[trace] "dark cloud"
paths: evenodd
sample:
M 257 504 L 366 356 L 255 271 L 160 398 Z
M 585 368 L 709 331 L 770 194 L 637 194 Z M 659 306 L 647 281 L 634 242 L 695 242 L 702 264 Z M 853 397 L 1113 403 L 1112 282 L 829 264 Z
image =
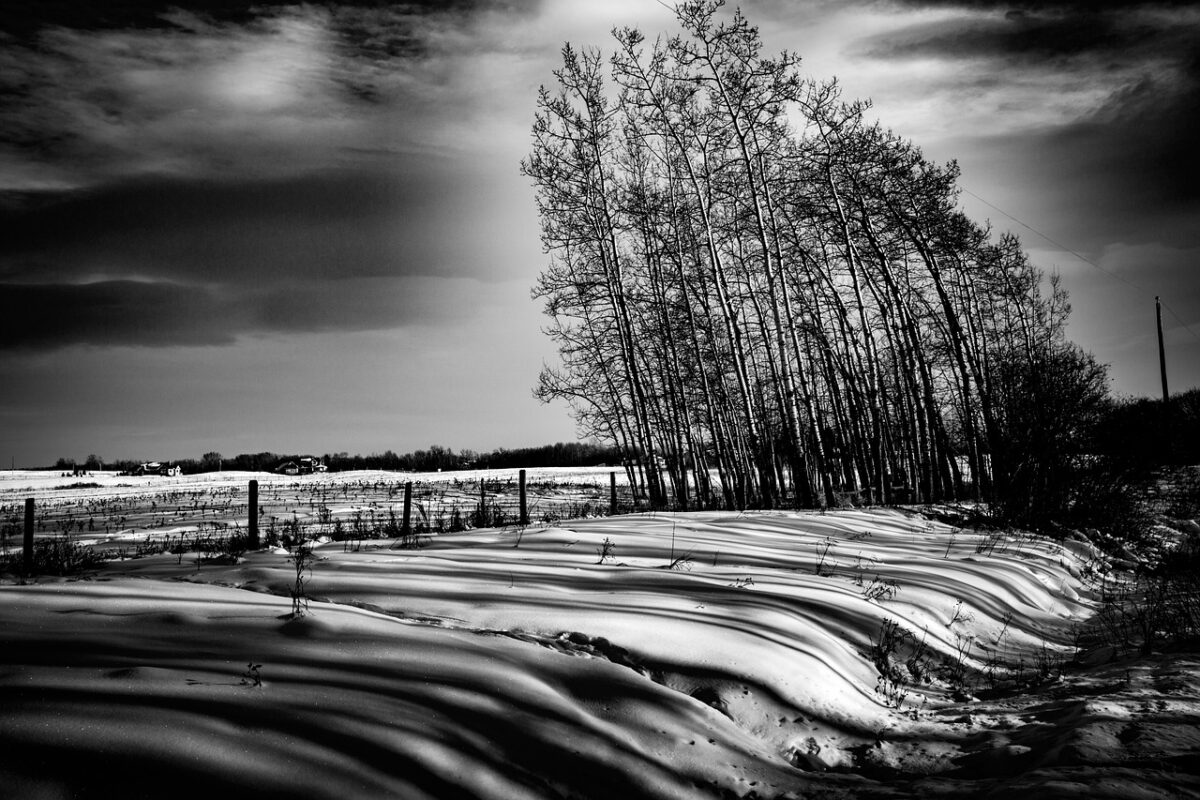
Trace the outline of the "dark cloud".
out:
M 202 12 L 214 18 L 235 21 L 246 21 L 256 16 L 254 10 L 258 4 L 248 0 L 206 0 L 202 2 L 164 2 L 160 0 L 115 0 L 100 3 L 87 0 L 25 0 L 0 4 L 0 31 L 19 38 L 31 38 L 47 28 L 62 27 L 87 30 L 159 27 L 166 25 L 164 18 L 171 10 L 181 8 Z
M 1064 11 L 1081 12 L 1115 10 L 1172 8 L 1186 8 L 1194 5 L 1194 0 L 876 0 L 875 5 L 905 9 L 914 8 L 952 8 L 1015 11 Z
M 106 0 L 100 3 L 89 0 L 8 0 L 0 4 L 0 30 L 14 37 L 29 38 L 47 28 L 58 27 L 86 30 L 169 27 L 171 15 L 181 10 L 214 20 L 242 24 L 282 8 L 309 7 L 319 8 L 392 9 L 397 5 L 387 0 L 357 0 L 353 2 L 322 2 L 318 0 L 276 0 L 264 3 L 257 0 Z M 468 12 L 482 8 L 522 9 L 536 6 L 533 2 L 504 2 L 500 0 L 407 0 L 402 6 L 406 14 Z M 413 47 L 419 46 L 418 40 L 411 40 Z
M 1200 17 L 1178 10 L 1184 3 L 1099 2 L 896 2 L 891 7 L 960 9 L 969 12 L 911 24 L 856 44 L 858 54 L 882 61 L 911 58 L 939 59 L 949 77 L 929 91 L 951 91 L 978 110 L 994 103 L 990 117 L 1004 134 L 982 131 L 969 136 L 984 160 L 992 162 L 995 173 L 1037 189 L 1029 205 L 1041 205 L 1045 216 L 1064 220 L 1060 235 L 1098 247 L 1114 242 L 1141 243 L 1157 241 L 1185 248 L 1200 242 L 1200 158 L 1193 140 L 1200 116 Z
M 1176 83 L 1146 79 L 1115 95 L 1106 105 L 1080 120 L 1027 133 L 1019 137 L 980 137 L 977 148 L 1013 181 L 1039 188 L 1029 203 L 1041 206 L 1041 216 L 1060 220 L 1060 235 L 1073 242 L 1140 244 L 1154 242 L 1181 248 L 1200 246 L 1200 154 L 1195 146 L 1193 133 L 1200 125 L 1200 90 L 1195 82 Z
M 444 131 L 468 115 L 452 106 L 464 98 L 449 47 L 471 37 L 456 32 L 476 11 L 525 13 L 536 6 L 485 1 L 453 3 L 117 3 L 73 17 L 67 4 L 5 6 L 5 26 L 38 34 L 0 51 L 0 229 L 0 309 L 5 316 L 0 348 L 43 350 L 72 344 L 223 345 L 259 333 L 380 330 L 457 316 L 449 287 L 458 279 L 503 280 L 512 272 L 496 265 L 495 240 L 513 214 L 496 199 L 497 166 L 449 141 Z
M 1145 46 L 1164 33 L 1146 25 L 1129 25 L 1109 15 L 1052 16 L 1046 17 L 1022 14 L 1008 17 L 993 16 L 916 25 L 898 33 L 893 33 L 864 44 L 862 54 L 877 58 L 898 58 L 930 56 L 981 59 L 1000 57 L 1031 62 L 1104 52 L 1122 51 L 1127 48 Z
M 8 284 L 0 294 L 0 350 L 28 351 L 49 350 L 74 345 L 165 347 L 230 345 L 244 335 L 380 330 L 426 322 L 458 319 L 467 311 L 450 305 L 437 288 L 404 279 L 357 279 L 332 282 L 306 281 L 277 282 L 256 287 L 204 286 L 156 281 L 100 281 L 81 284 Z
M 1169 14 L 1153 15 L 1140 14 L 1136 4 L 1111 4 L 1107 13 L 1096 7 L 1078 8 L 1070 3 L 1028 4 L 1019 9 L 1009 8 L 1008 13 L 982 13 L 916 24 L 859 42 L 856 49 L 860 55 L 877 58 L 939 57 L 953 59 L 1002 59 L 1010 63 L 1033 65 L 1052 59 L 1062 61 L 1074 58 L 1100 58 L 1128 61 L 1134 58 L 1181 58 L 1194 48 L 1196 32 L 1195 24 L 1182 24 Z M 1011 4 L 945 3 L 946 7 L 988 11 L 1004 9 Z
M 1200 63 L 1194 59 L 1186 72 L 1176 80 L 1147 77 L 1113 95 L 1109 102 L 1089 117 L 1048 137 L 1048 144 L 1055 145 L 1064 156 L 1073 153 L 1080 173 L 1098 178 L 1111 175 L 1119 179 L 1115 186 L 1132 191 L 1126 201 L 1144 212 L 1165 212 L 1172 208 L 1193 214 L 1200 209 L 1200 151 L 1196 149 L 1195 132 L 1200 125 Z M 1200 238 L 1200 230 L 1193 229 L 1188 235 Z
M 212 292 L 188 286 L 130 281 L 110 281 L 79 285 L 6 285 L 0 293 L 0 342 L 5 349 L 44 349 L 79 343 L 161 346 L 231 344 L 239 324 L 233 324 Z
M 437 255 L 441 239 L 435 228 L 414 223 L 430 222 L 428 214 L 446 211 L 446 194 L 458 175 L 437 172 L 438 163 L 395 167 L 390 172 L 309 174 L 292 179 L 241 183 L 149 178 L 50 196 L 42 192 L 0 210 L 0 225 L 12 233 L 0 240 L 0 279 L 19 280 L 54 277 L 73 281 L 102 271 L 124 277 L 147 275 L 195 282 L 240 283 L 293 279 L 439 273 L 449 268 Z
M 0 241 L 0 312 L 5 320 L 0 347 L 49 348 L 69 344 L 215 345 L 231 343 L 239 335 L 265 332 L 385 329 L 458 314 L 441 284 L 458 279 L 501 280 L 511 275 L 497 265 L 479 219 L 487 213 L 487 191 L 471 194 L 471 176 L 433 158 L 392 172 L 307 175 L 292 180 L 243 184 L 147 179 L 18 204 L 0 210 L 0 226 L 11 233 Z

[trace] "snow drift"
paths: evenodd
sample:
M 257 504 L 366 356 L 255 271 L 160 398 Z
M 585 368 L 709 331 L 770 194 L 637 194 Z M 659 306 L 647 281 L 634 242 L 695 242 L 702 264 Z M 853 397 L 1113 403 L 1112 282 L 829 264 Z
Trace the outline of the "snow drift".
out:
M 1084 545 L 965 531 L 915 514 L 893 510 L 826 513 L 680 513 L 574 520 L 553 526 L 432 536 L 420 550 L 396 550 L 391 542 L 321 544 L 307 585 L 308 613 L 290 617 L 295 570 L 286 552 L 259 551 L 233 564 L 166 555 L 109 564 L 93 578 L 0 587 L 0 777 L 21 796 L 156 796 L 172 787 L 253 796 L 452 798 L 626 798 L 898 796 L 900 778 L 913 794 L 962 791 L 980 776 L 1009 776 L 1088 759 L 1064 748 L 1098 713 L 1083 706 L 1041 709 L 1060 734 L 1016 735 L 1036 722 L 986 693 L 991 686 L 1026 685 L 1054 677 L 1045 665 L 1074 655 L 1073 632 L 1096 608 L 1085 574 L 1098 556 Z M 1196 790 L 1195 774 L 1160 778 L 1167 796 Z M 1195 741 L 1166 756 L 1194 758 Z M 1098 791 L 1085 782 L 1061 795 Z M 1198 710 L 1187 704 L 1172 709 L 1175 718 Z

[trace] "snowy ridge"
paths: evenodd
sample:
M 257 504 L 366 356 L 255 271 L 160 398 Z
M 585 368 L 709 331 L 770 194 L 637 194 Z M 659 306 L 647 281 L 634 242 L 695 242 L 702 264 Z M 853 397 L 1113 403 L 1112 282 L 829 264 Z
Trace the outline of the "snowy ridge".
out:
M 900 511 L 850 511 L 824 514 L 700 512 L 573 520 L 559 526 L 435 536 L 420 550 L 399 550 L 379 541 L 354 553 L 335 541 L 317 547 L 307 616 L 287 620 L 293 566 L 285 555 L 261 550 L 237 564 L 200 563 L 167 555 L 111 564 L 97 580 L 0 587 L 0 776 L 27 790 L 78 793 L 88 779 L 150 795 L 164 778 L 237 794 L 425 798 L 819 796 L 825 791 L 870 796 L 885 789 L 861 774 L 879 769 L 954 776 L 982 747 L 953 679 L 955 662 L 972 675 L 1030 665 L 1038 652 L 1072 655 L 1072 628 L 1093 612 L 1090 588 L 1079 578 L 1091 553 L 1028 537 L 1001 541 Z M 923 643 L 921 669 L 888 696 L 872 653 L 886 619 L 911 634 L 894 653 L 898 666 Z M 75 779 L 53 769 L 64 758 L 93 766 Z

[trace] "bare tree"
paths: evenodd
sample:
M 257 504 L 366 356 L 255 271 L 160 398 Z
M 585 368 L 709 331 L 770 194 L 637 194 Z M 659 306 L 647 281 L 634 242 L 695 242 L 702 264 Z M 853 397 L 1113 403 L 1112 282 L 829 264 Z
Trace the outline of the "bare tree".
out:
M 688 0 L 675 7 L 681 33 L 649 43 L 637 29 L 617 30 L 607 77 L 601 53 L 564 48 L 556 89 L 539 92 L 532 151 L 521 168 L 534 182 L 548 264 L 533 289 L 552 321 L 547 330 L 559 345 L 561 365 L 544 369 L 536 394 L 570 403 L 582 428 L 623 448 L 632 480 L 655 505 L 672 493 L 678 502 L 728 506 L 827 505 L 849 495 L 884 503 L 994 496 L 998 462 L 1005 458 L 1000 371 L 1038 363 L 1061 329 L 1066 306 L 1059 294 L 1041 295 L 1039 277 L 1012 236 L 994 238 L 958 210 L 957 166 L 931 164 L 914 145 L 865 120 L 868 104 L 843 101 L 837 83 L 803 80 L 794 54 L 765 57 L 757 30 L 738 12 L 723 18 L 721 0 Z

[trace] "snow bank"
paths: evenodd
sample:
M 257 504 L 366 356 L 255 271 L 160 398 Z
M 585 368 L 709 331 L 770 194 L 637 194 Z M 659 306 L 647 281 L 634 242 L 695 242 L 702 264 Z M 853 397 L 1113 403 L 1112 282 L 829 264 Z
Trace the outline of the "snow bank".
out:
M 925 759 L 930 771 L 948 769 L 972 739 L 969 727 L 940 713 L 954 706 L 953 665 L 979 671 L 1070 649 L 1070 628 L 1094 608 L 1077 576 L 1085 554 L 1034 538 L 997 540 L 896 510 L 828 513 L 682 513 L 576 520 L 557 526 L 437 535 L 419 550 L 401 550 L 384 541 L 351 553 L 343 543 L 320 544 L 308 587 L 309 615 L 288 620 L 294 568 L 287 555 L 262 550 L 235 564 L 201 563 L 168 555 L 109 565 L 97 579 L 0 588 L 0 777 L 27 793 L 80 792 L 94 781 L 137 794 L 154 794 L 162 779 L 225 792 L 320 797 L 480 798 L 782 796 L 823 786 L 858 792 L 862 776 L 814 772 Z M 879 636 L 889 620 L 907 635 L 890 658 L 919 660 L 919 669 L 881 687 Z M 83 765 L 68 775 L 63 762 Z

